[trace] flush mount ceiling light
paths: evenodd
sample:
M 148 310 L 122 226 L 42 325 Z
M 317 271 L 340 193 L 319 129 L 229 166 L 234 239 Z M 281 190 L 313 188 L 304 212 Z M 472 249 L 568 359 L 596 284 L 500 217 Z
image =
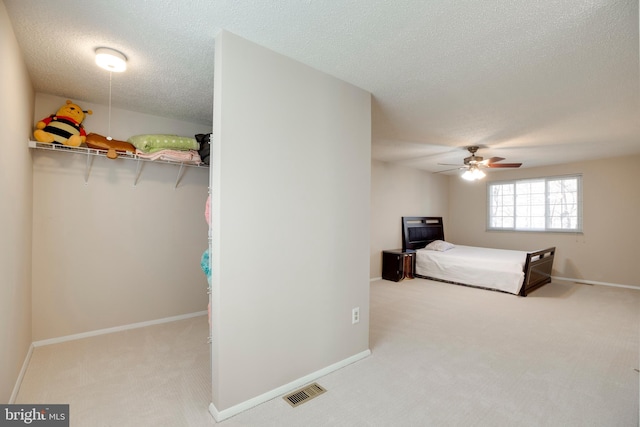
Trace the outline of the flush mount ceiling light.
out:
M 122 72 L 126 70 L 127 66 L 127 59 L 125 55 L 118 51 L 108 48 L 103 47 L 95 49 L 96 57 L 95 61 L 97 65 L 104 69 L 108 71 L 115 72 Z
M 96 64 L 109 72 L 109 94 L 108 117 L 108 130 L 106 140 L 112 140 L 111 133 L 111 120 L 112 98 L 112 76 L 113 72 L 122 72 L 126 70 L 127 66 L 127 59 L 125 55 L 118 51 L 110 48 L 100 47 L 95 50 L 96 57 L 95 58 Z

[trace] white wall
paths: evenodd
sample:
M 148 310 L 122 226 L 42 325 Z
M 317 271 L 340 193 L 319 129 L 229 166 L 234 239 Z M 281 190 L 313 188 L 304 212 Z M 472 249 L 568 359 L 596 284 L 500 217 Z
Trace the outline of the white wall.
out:
M 31 160 L 27 144 L 31 127 L 31 119 L 33 112 L 33 92 L 28 74 L 8 16 L 3 2 L 0 3 L 0 79 L 0 126 L 3 130 L 2 143 L 2 154 L 0 158 L 0 402 L 7 403 L 10 397 L 31 342 L 31 245 L 32 183 Z
M 554 261 L 553 275 L 559 277 L 640 287 L 636 268 L 640 230 L 638 215 L 640 211 L 640 193 L 637 186 L 640 181 L 640 155 L 552 166 L 489 173 L 486 181 L 470 183 L 460 179 L 451 179 L 449 236 L 454 243 L 523 250 L 541 249 L 552 246 L 557 248 Z M 573 174 L 583 173 L 583 233 L 490 232 L 486 231 L 487 206 L 486 183 L 495 180 L 501 180 Z
M 93 158 L 88 180 L 85 185 L 86 159 L 85 155 L 35 150 L 33 156 L 33 336 L 35 341 L 206 310 L 207 300 L 206 279 L 200 268 L 200 258 L 207 245 L 207 226 L 204 217 L 204 206 L 208 191 L 208 169 L 186 168 L 176 189 L 179 166 L 164 164 L 144 163 L 136 186 L 136 162 L 122 159 Z M 212 132 L 207 126 L 169 120 L 114 108 L 112 116 L 112 137 L 125 140 L 136 133 L 173 133 L 185 136 Z M 106 134 L 107 111 L 105 107 L 73 99 L 83 108 L 95 111 L 83 122 L 87 131 Z M 54 112 L 65 102 L 65 98 L 37 93 L 32 124 Z
M 368 351 L 370 172 L 371 117 L 369 93 L 223 31 L 216 39 L 214 122 L 215 138 L 212 173 L 213 255 L 212 261 L 213 405 L 222 412 L 321 369 Z M 351 325 L 352 307 L 361 307 L 361 322 Z
M 371 236 L 370 259 L 370 278 L 380 278 L 382 269 L 381 256 L 383 250 L 398 249 L 402 247 L 401 217 L 406 216 L 442 216 L 445 227 L 445 237 L 447 237 L 448 225 L 448 176 L 437 174 L 378 161 L 372 161 L 371 202 Z

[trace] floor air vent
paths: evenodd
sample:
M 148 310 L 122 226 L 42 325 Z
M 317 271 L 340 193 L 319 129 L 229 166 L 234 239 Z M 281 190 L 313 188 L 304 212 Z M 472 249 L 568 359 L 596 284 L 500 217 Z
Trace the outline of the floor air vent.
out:
M 313 383 L 301 389 L 284 396 L 284 400 L 288 402 L 292 407 L 298 406 L 325 392 L 326 390 L 316 383 Z

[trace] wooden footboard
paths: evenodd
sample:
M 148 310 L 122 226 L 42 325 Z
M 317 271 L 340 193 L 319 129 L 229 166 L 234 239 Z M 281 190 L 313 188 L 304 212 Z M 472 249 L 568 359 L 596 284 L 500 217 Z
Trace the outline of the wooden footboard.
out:
M 524 268 L 524 282 L 519 295 L 522 296 L 526 296 L 532 291 L 546 284 L 551 282 L 551 275 L 555 250 L 555 246 L 547 249 L 529 253 L 528 252 Z

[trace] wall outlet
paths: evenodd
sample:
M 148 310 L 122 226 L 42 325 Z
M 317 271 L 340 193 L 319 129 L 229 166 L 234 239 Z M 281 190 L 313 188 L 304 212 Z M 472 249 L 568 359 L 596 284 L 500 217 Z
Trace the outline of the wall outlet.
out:
M 360 316 L 359 307 L 356 307 L 352 309 L 352 324 L 355 324 L 359 322 L 360 320 Z

